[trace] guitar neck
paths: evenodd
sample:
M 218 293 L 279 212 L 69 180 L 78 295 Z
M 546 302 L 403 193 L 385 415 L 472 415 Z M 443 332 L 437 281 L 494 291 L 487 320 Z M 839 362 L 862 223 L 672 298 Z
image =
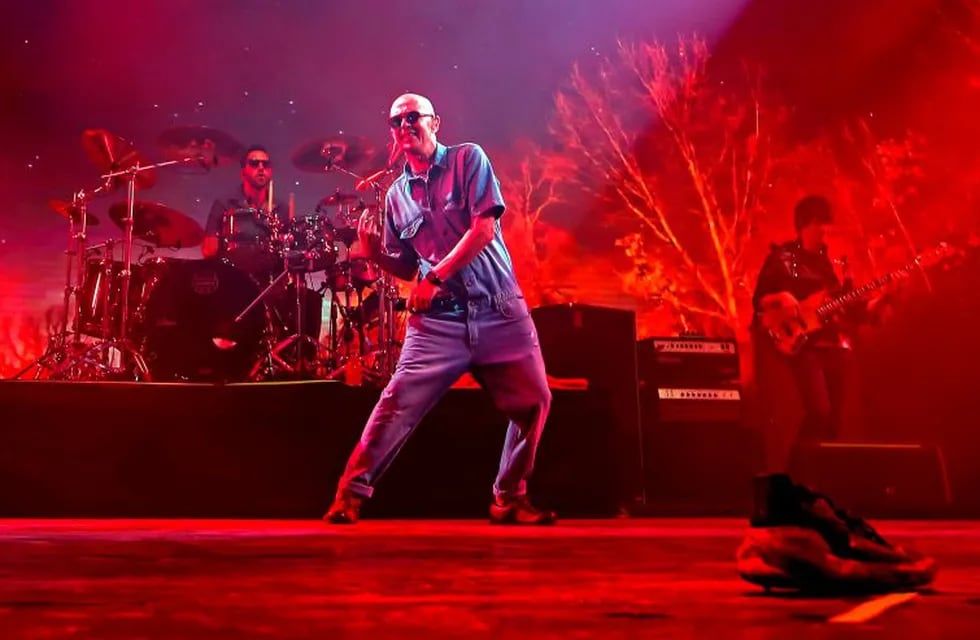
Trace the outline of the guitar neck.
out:
M 840 311 L 855 303 L 864 299 L 870 294 L 889 283 L 898 275 L 910 271 L 918 264 L 917 260 L 901 268 L 886 274 L 861 286 L 826 301 L 817 308 L 818 315 L 823 316 Z

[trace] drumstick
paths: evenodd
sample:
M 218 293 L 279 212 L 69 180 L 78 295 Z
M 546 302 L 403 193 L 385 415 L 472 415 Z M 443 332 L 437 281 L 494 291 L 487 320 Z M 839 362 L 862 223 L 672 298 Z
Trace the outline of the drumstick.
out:
M 267 212 L 271 214 L 273 209 L 273 195 L 274 181 L 270 179 L 269 183 L 268 194 Z
M 295 193 L 290 191 L 288 198 L 288 219 L 292 221 L 295 217 Z

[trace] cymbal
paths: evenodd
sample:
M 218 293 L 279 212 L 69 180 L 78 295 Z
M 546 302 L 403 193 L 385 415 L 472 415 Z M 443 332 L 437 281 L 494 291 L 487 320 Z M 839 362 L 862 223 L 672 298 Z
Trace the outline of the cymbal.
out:
M 318 205 L 323 206 L 334 206 L 356 203 L 360 198 L 357 194 L 351 193 L 343 193 L 338 190 L 332 194 L 325 197 L 319 201 Z
M 378 211 L 378 204 L 374 202 L 368 203 L 362 201 L 350 208 L 352 213 L 361 213 L 365 211 Z
M 134 236 L 160 247 L 186 248 L 199 245 L 204 239 L 204 231 L 200 224 L 186 215 L 160 203 L 137 201 L 134 205 Z M 127 201 L 121 201 L 109 207 L 109 217 L 120 229 L 125 229 L 124 219 L 127 214 Z
M 238 163 L 244 148 L 240 142 L 228 133 L 206 126 L 182 126 L 166 130 L 158 137 L 157 144 L 168 160 L 179 160 L 191 157 L 203 156 L 207 159 L 210 166 L 224 166 Z
M 150 164 L 135 148 L 132 142 L 116 135 L 104 129 L 88 129 L 83 132 L 82 143 L 84 149 L 91 160 L 102 172 L 109 173 L 132 168 L 138 164 L 143 165 Z M 140 190 L 152 187 L 156 181 L 155 170 L 140 171 L 136 176 L 136 185 Z M 113 179 L 112 184 L 113 188 L 125 186 L 128 182 L 121 176 Z
M 376 151 L 364 137 L 340 134 L 314 139 L 299 147 L 292 156 L 292 161 L 295 167 L 303 171 L 321 173 L 335 167 L 355 172 L 370 166 Z
M 51 199 L 48 203 L 50 209 L 67 219 L 71 219 L 78 224 L 81 217 L 79 208 L 71 202 L 57 199 Z M 86 213 L 86 222 L 87 226 L 94 226 L 99 224 L 98 218 L 90 213 Z

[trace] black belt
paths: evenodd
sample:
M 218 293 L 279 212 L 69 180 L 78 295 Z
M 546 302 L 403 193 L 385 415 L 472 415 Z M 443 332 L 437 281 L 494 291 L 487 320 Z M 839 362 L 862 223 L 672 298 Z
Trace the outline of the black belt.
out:
M 432 299 L 429 308 L 420 313 L 434 313 L 457 312 L 465 311 L 466 307 L 465 303 L 456 297 L 448 296 L 438 297 Z

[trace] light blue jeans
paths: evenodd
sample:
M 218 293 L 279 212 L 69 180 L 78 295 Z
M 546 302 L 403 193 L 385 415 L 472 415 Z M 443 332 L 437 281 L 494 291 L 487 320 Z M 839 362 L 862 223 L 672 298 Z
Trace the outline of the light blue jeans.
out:
M 536 330 L 523 297 L 511 297 L 469 301 L 464 310 L 414 315 L 410 318 L 401 355 L 393 375 L 372 412 L 360 439 L 348 461 L 338 489 L 365 498 L 370 497 L 376 484 L 422 419 L 463 373 L 470 371 L 492 398 L 495 405 L 509 420 L 497 476 L 493 485 L 493 494 L 504 499 L 525 495 L 527 479 L 533 469 L 536 449 L 550 408 L 551 398 Z

